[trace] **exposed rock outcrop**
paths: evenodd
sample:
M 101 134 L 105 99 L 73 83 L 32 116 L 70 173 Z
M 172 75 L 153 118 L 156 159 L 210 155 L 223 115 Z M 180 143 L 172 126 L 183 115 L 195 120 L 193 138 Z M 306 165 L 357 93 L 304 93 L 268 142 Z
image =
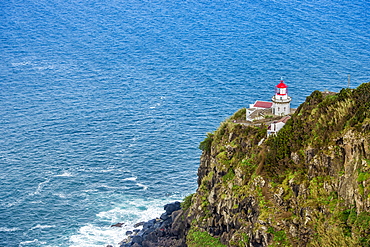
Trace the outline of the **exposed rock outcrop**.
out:
M 130 230 L 129 237 L 120 243 L 120 247 L 154 247 L 158 246 L 167 247 L 175 247 L 173 246 L 182 247 L 186 246 L 185 240 L 186 241 L 185 235 L 186 231 L 189 227 L 184 219 L 184 212 L 180 206 L 180 202 L 174 202 L 164 206 L 165 213 L 161 214 L 160 218 L 150 220 L 147 222 L 141 222 L 135 225 L 136 227 L 143 226 L 141 230 L 135 232 Z

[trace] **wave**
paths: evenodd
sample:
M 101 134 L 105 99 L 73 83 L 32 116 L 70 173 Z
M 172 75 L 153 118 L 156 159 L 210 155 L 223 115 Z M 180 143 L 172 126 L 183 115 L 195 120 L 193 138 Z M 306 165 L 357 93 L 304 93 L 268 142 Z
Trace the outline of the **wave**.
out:
M 42 229 L 53 228 L 57 226 L 53 225 L 43 225 L 37 224 L 37 225 L 31 228 L 30 230 Z
M 35 244 L 40 245 L 40 244 L 45 245 L 46 243 L 47 242 L 42 242 L 37 239 L 33 239 L 35 240 L 27 241 L 20 242 L 19 246 L 29 246 L 27 245 L 31 246 L 35 246 Z
M 32 63 L 29 61 L 25 61 L 27 62 L 22 62 L 12 63 L 10 64 L 15 67 L 29 65 Z
M 98 247 L 105 246 L 108 244 L 112 244 L 110 245 L 119 247 L 119 243 L 122 239 L 126 230 L 125 228 L 109 227 L 111 226 L 102 227 L 96 226 L 92 224 L 89 224 L 84 226 L 79 229 L 77 234 L 70 237 L 70 243 L 71 241 L 70 247 L 82 247 L 80 246 L 89 247 Z
M 62 199 L 65 199 L 69 197 L 69 196 L 64 193 L 53 193 L 53 195 L 58 197 Z
M 34 190 L 36 191 L 30 194 L 31 195 L 37 195 L 41 194 L 41 192 L 45 185 L 46 184 L 51 181 L 49 180 L 51 179 L 47 179 L 46 181 L 39 183 L 36 190 Z
M 145 185 L 140 183 L 137 183 L 136 185 L 143 188 L 144 191 L 148 189 L 148 186 Z
M 4 227 L 0 227 L 0 232 L 11 232 L 18 231 L 23 230 L 17 227 L 10 228 Z
M 64 172 L 64 173 L 56 175 L 54 176 L 57 177 L 71 177 L 74 175 L 72 173 L 68 172 Z
M 97 214 L 97 219 L 95 224 L 87 224 L 81 227 L 78 231 L 78 233 L 70 237 L 71 247 L 78 247 L 82 246 L 91 247 L 98 247 L 105 246 L 109 244 L 115 247 L 118 247 L 120 242 L 125 238 L 126 231 L 133 230 L 136 223 L 150 220 L 161 215 L 164 211 L 163 206 L 168 203 L 180 198 L 171 198 L 164 199 L 156 199 L 150 200 L 130 198 L 124 199 L 125 203 L 117 205 L 113 208 L 107 211 L 103 211 Z M 112 227 L 110 226 L 117 223 L 123 223 L 122 227 Z

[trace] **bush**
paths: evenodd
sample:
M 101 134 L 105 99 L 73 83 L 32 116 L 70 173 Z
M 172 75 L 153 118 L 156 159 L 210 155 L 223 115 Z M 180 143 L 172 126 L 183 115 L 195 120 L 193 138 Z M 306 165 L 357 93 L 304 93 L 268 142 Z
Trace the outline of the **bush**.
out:
M 206 247 L 204 246 L 211 247 L 226 247 L 225 245 L 221 244 L 220 240 L 218 238 L 212 237 L 209 233 L 192 228 L 188 233 L 187 238 L 187 246 L 190 247 Z
M 187 196 L 184 198 L 182 204 L 181 202 L 181 207 L 184 211 L 188 209 L 191 205 L 192 198 L 194 194 L 195 193 L 191 194 Z
M 199 149 L 203 151 L 208 151 L 208 153 L 211 149 L 211 145 L 213 141 L 213 138 L 214 134 L 212 133 L 207 133 L 207 137 L 200 143 L 199 148 Z
M 246 118 L 246 108 L 241 108 L 243 109 L 238 110 L 234 115 L 230 117 L 230 120 L 245 120 Z

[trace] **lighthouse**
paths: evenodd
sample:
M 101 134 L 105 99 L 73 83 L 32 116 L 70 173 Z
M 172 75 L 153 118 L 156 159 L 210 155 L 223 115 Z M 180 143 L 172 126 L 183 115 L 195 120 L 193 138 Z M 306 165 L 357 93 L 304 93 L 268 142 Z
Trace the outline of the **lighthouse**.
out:
M 275 115 L 282 116 L 290 114 L 290 107 L 291 97 L 288 96 L 288 87 L 284 82 L 283 80 L 280 80 L 280 83 L 276 86 L 275 87 L 275 94 L 272 98 L 273 105 L 272 108 L 272 113 Z

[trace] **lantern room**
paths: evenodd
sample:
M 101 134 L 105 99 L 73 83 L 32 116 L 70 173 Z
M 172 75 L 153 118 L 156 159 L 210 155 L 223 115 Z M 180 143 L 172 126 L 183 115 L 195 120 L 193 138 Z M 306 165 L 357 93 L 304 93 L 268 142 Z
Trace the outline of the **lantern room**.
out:
M 287 88 L 288 88 L 286 84 L 285 84 L 283 80 L 281 80 L 279 84 L 275 87 L 275 91 L 276 95 L 281 95 L 279 96 L 286 95 L 287 95 L 288 91 L 287 93 Z

